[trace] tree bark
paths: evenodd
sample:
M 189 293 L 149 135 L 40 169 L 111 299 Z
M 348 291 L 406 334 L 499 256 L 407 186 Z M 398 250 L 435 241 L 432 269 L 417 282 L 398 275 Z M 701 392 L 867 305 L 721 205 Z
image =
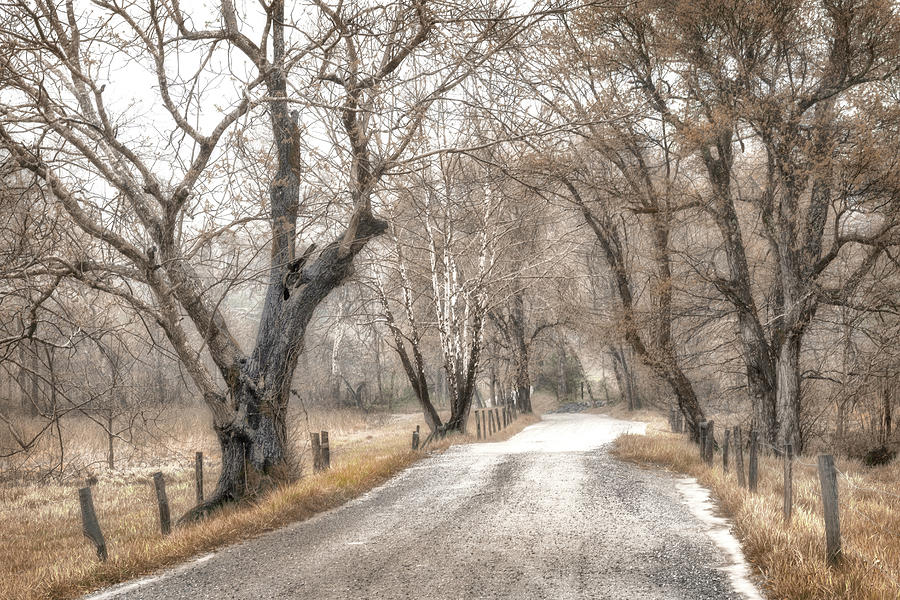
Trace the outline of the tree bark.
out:
M 803 447 L 800 426 L 800 387 L 801 379 L 799 362 L 800 356 L 802 336 L 795 334 L 787 336 L 781 346 L 778 357 L 777 365 L 778 381 L 778 406 L 780 417 L 779 442 L 783 444 L 789 443 L 800 452 Z

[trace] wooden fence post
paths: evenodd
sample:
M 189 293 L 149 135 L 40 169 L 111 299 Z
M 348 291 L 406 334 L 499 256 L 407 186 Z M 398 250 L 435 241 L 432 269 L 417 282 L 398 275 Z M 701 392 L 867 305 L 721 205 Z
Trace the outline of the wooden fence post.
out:
M 500 416 L 500 411 L 499 407 L 495 407 L 494 412 L 495 410 L 495 415 L 498 427 L 498 431 L 502 431 L 503 427 L 501 423 Z
M 317 432 L 312 432 L 310 435 L 311 446 L 313 461 L 313 468 L 316 473 L 322 469 L 320 434 Z
M 708 466 L 712 467 L 713 463 L 715 446 L 714 423 L 713 419 L 707 422 L 706 433 L 706 453 L 705 460 Z
M 730 437 L 731 431 L 726 427 L 724 431 L 724 439 L 722 448 L 723 452 L 722 456 L 723 460 L 723 470 L 726 474 L 728 471 Z
M 758 439 L 759 433 L 755 430 L 750 432 L 750 454 L 748 480 L 748 487 L 751 492 L 757 492 L 758 474 Z
M 740 426 L 735 426 L 734 429 L 733 441 L 735 452 L 735 467 L 737 472 L 739 487 L 746 488 L 745 472 L 744 465 L 743 453 L 742 434 Z
M 91 487 L 79 488 L 79 499 L 82 519 L 83 533 L 95 546 L 99 560 L 106 562 L 108 557 L 105 539 L 100 528 L 93 505 Z
M 669 413 L 669 421 L 670 431 L 675 432 L 676 430 L 676 412 L 674 407 L 671 407 Z
M 783 509 L 785 522 L 790 524 L 792 513 L 792 465 L 793 457 L 791 444 L 785 444 L 783 453 L 784 461 L 784 478 L 783 482 L 784 492 L 784 500 Z
M 841 558 L 841 543 L 837 480 L 833 455 L 818 455 L 818 469 L 824 513 L 826 536 L 827 558 L 829 563 L 833 565 L 839 562 Z
M 699 425 L 699 441 L 700 449 L 699 447 L 700 456 L 701 460 L 705 461 L 706 457 L 706 434 L 707 422 L 703 420 Z
M 203 502 L 204 498 L 203 489 L 203 456 L 202 452 L 195 452 L 195 492 L 196 502 L 198 505 Z
M 330 451 L 329 436 L 328 432 L 323 430 L 321 433 L 321 443 L 320 447 L 321 455 L 321 463 L 323 469 L 330 469 Z
M 480 410 L 476 409 L 474 413 L 476 428 L 476 436 L 477 440 L 482 440 L 482 431 L 480 417 Z
M 169 503 L 167 498 L 163 476 L 161 472 L 155 472 L 152 476 L 156 493 L 161 531 L 163 535 L 168 535 L 171 529 Z
M 417 425 L 416 430 L 412 434 L 412 442 L 411 447 L 413 451 L 418 450 L 419 446 L 420 436 L 420 426 Z

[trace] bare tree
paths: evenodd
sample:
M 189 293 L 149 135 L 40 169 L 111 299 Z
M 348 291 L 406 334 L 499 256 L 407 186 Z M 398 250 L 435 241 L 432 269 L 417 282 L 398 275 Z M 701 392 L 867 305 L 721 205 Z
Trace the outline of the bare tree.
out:
M 496 48 L 527 26 L 527 17 L 506 31 L 494 30 L 491 19 L 471 21 L 458 5 L 405 2 L 371 6 L 318 1 L 292 17 L 280 0 L 239 11 L 231 0 L 222 0 L 215 16 L 189 11 L 175 1 L 149 4 L 100 2 L 82 12 L 70 1 L 62 7 L 47 3 L 16 2 L 4 8 L 0 70 L 16 103 L 0 117 L 0 144 L 18 166 L 30 172 L 53 199 L 61 215 L 93 241 L 79 262 L 61 266 L 62 274 L 121 299 L 159 324 L 209 407 L 221 445 L 223 466 L 215 493 L 188 516 L 195 517 L 243 494 L 247 477 L 268 479 L 284 476 L 288 470 L 285 418 L 291 378 L 301 350 L 305 330 L 317 305 L 351 274 L 354 256 L 387 226 L 373 212 L 373 197 L 386 176 L 415 152 L 420 125 L 430 105 L 468 76 Z M 197 250 L 242 221 L 267 221 L 271 234 L 265 296 L 254 342 L 238 340 L 222 309 L 222 296 L 212 295 L 192 260 Z M 335 141 L 334 152 L 340 158 L 338 211 L 312 231 L 319 237 L 332 235 L 330 243 L 297 251 L 302 183 L 313 174 L 307 162 L 323 154 L 310 142 L 322 133 Z M 267 117 L 272 156 L 267 198 L 258 212 L 240 204 L 241 180 L 224 187 L 214 166 L 238 145 L 263 110 Z M 108 75 L 136 64 L 147 65 L 155 80 L 154 127 L 162 133 L 155 141 L 131 126 L 111 90 L 122 88 Z M 238 208 L 213 227 L 197 230 L 195 213 L 222 200 L 213 196 L 225 192 Z M 438 34 L 455 36 L 457 53 L 445 56 Z M 199 64 L 191 75 L 174 69 L 177 64 Z M 220 381 L 200 357 L 208 352 Z M 322 123 L 303 120 L 314 113 L 327 119 Z M 167 162 L 158 155 L 167 148 L 173 153 Z

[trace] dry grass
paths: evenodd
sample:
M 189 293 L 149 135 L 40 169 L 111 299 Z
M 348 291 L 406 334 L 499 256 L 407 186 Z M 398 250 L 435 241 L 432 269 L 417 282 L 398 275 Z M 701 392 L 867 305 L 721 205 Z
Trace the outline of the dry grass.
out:
M 805 456 L 794 462 L 793 494 L 794 502 L 793 518 L 789 525 L 784 523 L 782 512 L 783 492 L 783 463 L 772 456 L 760 459 L 758 493 L 753 495 L 738 486 L 733 468 L 726 475 L 721 466 L 721 455 L 716 455 L 717 463 L 711 470 L 699 460 L 697 448 L 683 437 L 653 428 L 647 436 L 625 435 L 617 439 L 614 453 L 621 458 L 694 476 L 718 498 L 720 508 L 732 519 L 735 535 L 740 539 L 747 559 L 755 566 L 770 597 L 780 599 L 900 599 L 900 465 L 868 468 L 855 461 L 837 459 L 837 468 L 847 476 L 838 478 L 844 558 L 840 567 L 830 568 L 825 561 L 824 529 L 820 493 L 814 458 Z
M 63 481 L 38 481 L 9 477 L 0 487 L 0 598 L 31 600 L 73 598 L 102 586 L 123 581 L 181 561 L 197 554 L 309 516 L 339 504 L 375 486 L 423 455 L 409 451 L 411 431 L 422 422 L 418 415 L 368 415 L 351 411 L 318 411 L 297 416 L 295 437 L 303 472 L 308 474 L 307 430 L 329 430 L 331 441 L 332 470 L 307 476 L 268 495 L 256 502 L 227 508 L 203 523 L 179 528 L 169 537 L 161 537 L 150 474 L 160 469 L 165 475 L 172 516 L 177 518 L 191 507 L 194 499 L 192 462 L 194 450 L 203 450 L 207 460 L 206 472 L 207 490 L 211 490 L 217 474 L 211 466 L 219 461 L 214 439 L 202 412 L 185 411 L 166 424 L 167 436 L 145 442 L 140 451 L 123 449 L 116 471 L 107 472 L 101 463 L 106 440 L 83 423 L 68 424 L 73 434 L 82 425 L 82 436 L 67 443 L 67 453 L 84 463 L 75 473 L 94 472 L 100 479 L 93 492 L 95 506 L 109 549 L 110 560 L 102 565 L 81 531 L 77 494 L 81 477 Z M 50 461 L 39 453 L 31 462 Z M 449 439 L 443 446 L 459 441 Z

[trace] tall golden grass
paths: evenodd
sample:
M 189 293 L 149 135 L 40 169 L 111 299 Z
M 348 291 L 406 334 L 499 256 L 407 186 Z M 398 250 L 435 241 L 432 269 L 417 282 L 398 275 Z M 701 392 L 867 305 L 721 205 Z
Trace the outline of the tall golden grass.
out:
M 651 426 L 648 435 L 622 435 L 615 443 L 614 454 L 623 459 L 646 465 L 654 465 L 692 476 L 712 491 L 723 511 L 731 518 L 735 534 L 741 542 L 747 559 L 757 568 L 761 585 L 771 598 L 790 600 L 813 599 L 900 599 L 900 465 L 869 468 L 854 460 L 835 458 L 840 474 L 838 483 L 843 552 L 843 560 L 836 568 L 826 564 L 823 513 L 815 457 L 802 456 L 793 462 L 793 515 L 789 524 L 783 519 L 783 461 L 773 456 L 761 456 L 759 464 L 758 493 L 752 494 L 738 485 L 732 459 L 728 474 L 723 471 L 720 453 L 711 469 L 699 459 L 698 449 L 683 436 L 662 432 L 658 426 Z

